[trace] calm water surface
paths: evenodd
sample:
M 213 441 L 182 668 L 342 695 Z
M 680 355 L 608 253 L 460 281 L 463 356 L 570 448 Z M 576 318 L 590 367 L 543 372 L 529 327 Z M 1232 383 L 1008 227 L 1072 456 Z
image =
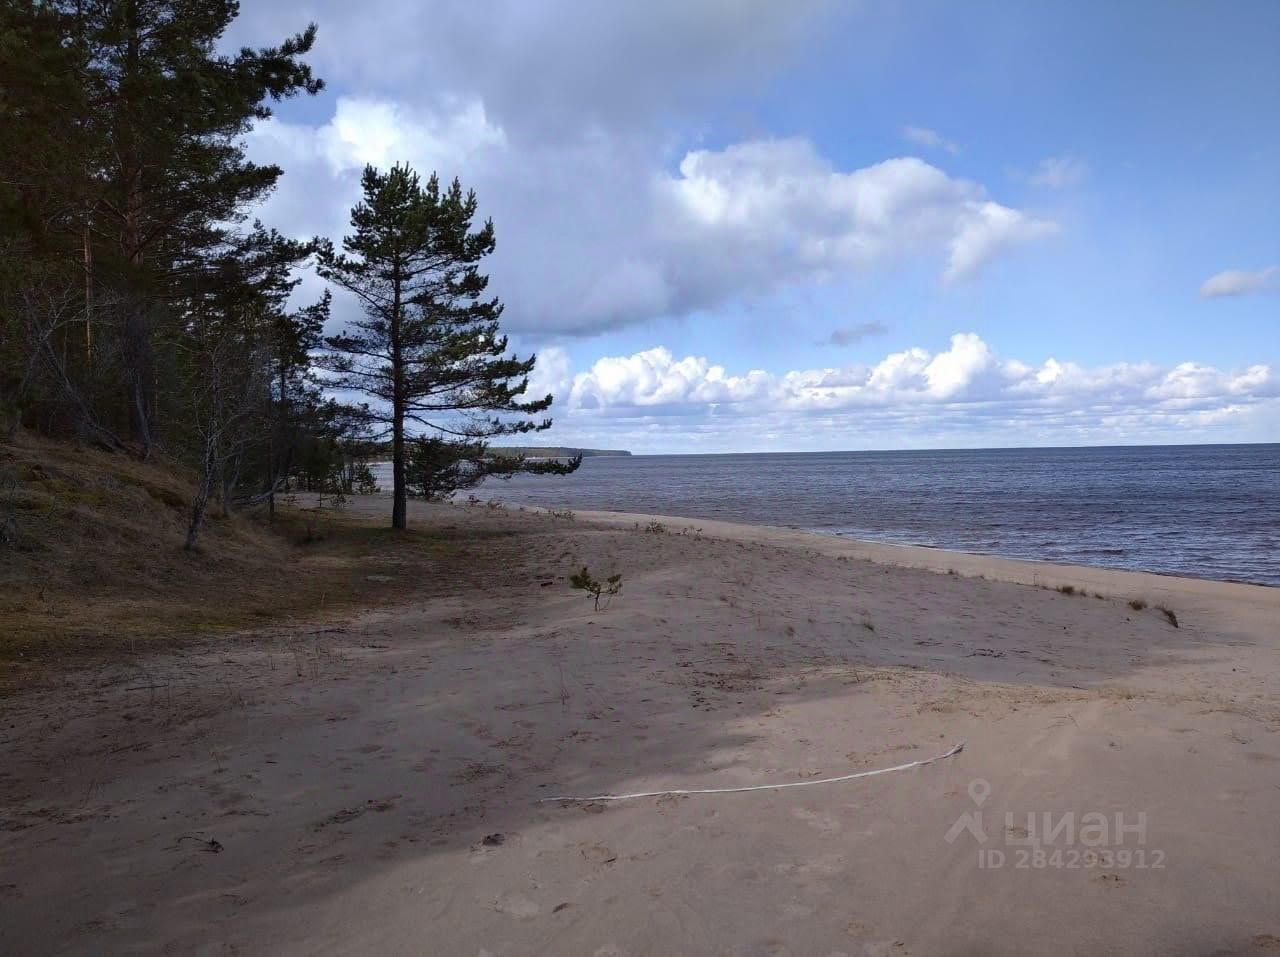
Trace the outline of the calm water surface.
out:
M 579 472 L 567 477 L 524 476 L 489 483 L 476 492 L 482 498 L 558 507 L 631 511 L 772 525 L 887 542 L 922 545 L 998 555 L 1280 585 L 1280 445 L 1273 445 L 603 457 L 585 459 Z

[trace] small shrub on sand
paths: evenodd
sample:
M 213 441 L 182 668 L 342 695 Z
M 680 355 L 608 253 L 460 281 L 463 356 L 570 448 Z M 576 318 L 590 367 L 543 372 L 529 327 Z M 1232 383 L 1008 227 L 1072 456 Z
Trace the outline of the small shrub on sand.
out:
M 1128 602 L 1130 608 L 1136 611 L 1141 611 L 1148 607 L 1146 602 L 1141 599 L 1133 599 Z
M 666 526 L 657 521 L 650 521 L 644 528 L 644 532 L 651 534 L 662 534 L 666 532 Z
M 1077 591 L 1075 587 L 1071 585 L 1061 585 L 1057 590 L 1061 593 L 1068 596 L 1075 595 Z
M 602 597 L 607 608 L 609 599 L 618 594 L 621 589 L 621 581 L 622 577 L 620 573 L 609 576 L 604 582 L 596 580 L 590 573 L 587 567 L 583 566 L 580 572 L 576 573 L 570 577 L 570 583 L 573 588 L 585 591 L 594 601 L 594 609 L 600 610 Z
M 1169 608 L 1162 606 L 1157 606 L 1156 610 L 1162 614 L 1174 628 L 1179 628 L 1179 622 L 1175 613 Z

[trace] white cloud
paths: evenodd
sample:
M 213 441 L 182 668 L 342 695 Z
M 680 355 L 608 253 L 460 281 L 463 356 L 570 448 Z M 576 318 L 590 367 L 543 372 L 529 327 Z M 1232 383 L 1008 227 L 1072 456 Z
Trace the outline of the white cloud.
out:
M 928 384 L 928 394 L 933 397 L 944 399 L 963 394 L 995 367 L 996 360 L 988 345 L 973 332 L 954 335 L 949 349 L 934 356 L 922 373 Z
M 439 109 L 414 114 L 393 103 L 361 98 L 339 97 L 333 119 L 318 131 L 317 142 L 332 169 L 339 173 L 369 164 L 385 167 L 412 156 L 430 167 L 455 167 L 465 163 L 480 151 L 503 147 L 506 138 L 503 130 L 489 122 L 483 104 L 477 100 L 445 102 Z
M 1000 250 L 1051 233 L 1055 226 L 989 200 L 981 186 L 949 175 L 917 158 L 897 158 L 845 173 L 834 169 L 806 140 L 788 139 L 739 143 L 718 151 L 692 151 L 680 162 L 679 175 L 662 184 L 684 233 L 675 245 L 726 261 L 705 263 L 711 274 L 722 273 L 731 262 L 739 268 L 734 284 L 738 289 L 753 275 L 784 281 L 791 278 L 813 278 L 872 269 L 912 254 L 949 253 L 944 278 L 954 280 L 972 276 Z
M 712 406 L 722 403 L 742 403 L 764 398 L 772 377 L 763 371 L 754 370 L 740 376 L 728 376 L 722 366 L 712 365 L 705 358 L 689 356 L 678 360 L 663 346 L 626 356 L 597 359 L 589 371 L 573 377 L 568 405 L 572 408 L 607 410 L 615 408 L 648 409 L 697 405 Z
M 713 425 L 717 442 L 745 447 L 767 428 L 784 429 L 818 443 L 853 434 L 880 434 L 880 445 L 893 444 L 904 421 L 921 430 L 961 424 L 978 436 L 994 428 L 1061 438 L 1070 435 L 1109 436 L 1116 440 L 1183 427 L 1205 429 L 1272 413 L 1280 402 L 1280 376 L 1265 363 L 1229 371 L 1190 361 L 1166 368 L 1149 363 L 1121 363 L 1089 369 L 1050 357 L 1035 365 L 1001 357 L 976 333 L 952 335 L 948 347 L 935 353 L 918 347 L 889 354 L 876 364 L 799 370 L 776 374 L 757 369 L 736 374 L 702 356 L 678 357 L 665 347 L 596 360 L 588 369 L 564 378 L 556 406 L 558 433 L 576 435 L 631 434 L 640 428 L 656 428 L 674 442 L 685 442 Z
M 547 346 L 537 351 L 534 370 L 530 376 L 526 399 L 539 399 L 548 394 L 560 397 L 571 387 L 570 362 L 568 355 L 561 347 Z M 523 359 L 524 353 L 518 350 Z
M 358 179 L 366 163 L 384 168 L 408 160 L 425 176 L 435 169 L 448 178 L 459 174 L 483 154 L 501 150 L 507 145 L 505 132 L 490 121 L 481 102 L 444 99 L 434 109 L 414 110 L 396 102 L 362 97 L 340 96 L 335 100 L 333 116 L 318 128 L 274 119 L 257 125 L 246 138 L 249 150 L 254 159 L 278 163 L 287 171 L 278 188 L 268 199 L 261 213 L 273 224 L 299 234 L 319 232 L 336 237 L 346 225 L 349 208 L 359 196 Z
M 1058 228 L 1055 223 L 1033 218 L 1022 212 L 990 201 L 981 202 L 971 201 L 966 204 L 966 215 L 959 221 L 958 228 L 949 242 L 950 258 L 944 276 L 948 281 L 964 278 L 977 272 L 983 264 L 1000 252 L 1015 245 L 1053 234 Z
M 971 278 L 997 255 L 1053 232 L 1055 225 L 994 201 L 979 184 L 955 178 L 918 158 L 897 158 L 848 172 L 837 169 L 805 139 L 755 140 L 685 153 L 674 171 L 668 171 L 646 140 L 595 131 L 552 145 L 519 144 L 476 100 L 444 100 L 432 109 L 414 110 L 392 101 L 342 97 L 330 121 L 316 128 L 271 120 L 249 137 L 253 157 L 278 163 L 289 171 L 262 214 L 292 232 L 342 235 L 363 164 L 408 161 L 423 173 L 437 169 L 445 179 L 459 173 L 480 197 L 482 215 L 494 217 L 499 245 L 491 265 L 495 290 L 508 303 L 507 324 L 513 331 L 589 333 L 666 316 L 678 316 L 768 294 L 793 284 L 824 281 L 893 267 L 912 258 L 941 261 L 941 277 L 948 282 Z
M 910 142 L 926 148 L 944 150 L 953 155 L 960 153 L 959 145 L 945 138 L 937 132 L 929 128 L 907 125 L 902 130 L 903 137 Z
M 1268 365 L 1258 364 L 1232 374 L 1226 374 L 1213 367 L 1192 362 L 1183 362 L 1165 372 L 1159 381 L 1149 387 L 1146 394 L 1151 398 L 1175 401 L 1194 401 L 1232 396 L 1246 396 L 1258 394 L 1274 394 L 1277 382 Z
M 1206 280 L 1200 287 L 1200 296 L 1207 298 L 1245 295 L 1253 293 L 1280 291 L 1280 266 L 1272 266 L 1255 272 L 1230 270 L 1218 273 Z
M 1044 158 L 1029 177 L 1030 183 L 1056 189 L 1062 189 L 1078 184 L 1088 175 L 1088 168 L 1083 162 L 1069 156 Z

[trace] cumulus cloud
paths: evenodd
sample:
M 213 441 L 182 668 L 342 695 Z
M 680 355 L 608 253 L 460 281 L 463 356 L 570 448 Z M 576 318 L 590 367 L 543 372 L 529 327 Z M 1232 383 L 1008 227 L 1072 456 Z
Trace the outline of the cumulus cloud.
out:
M 564 394 L 571 384 L 570 361 L 565 349 L 555 346 L 547 346 L 537 352 L 534 370 L 530 376 L 526 398 L 540 398 L 548 394 L 558 397 Z
M 878 321 L 870 321 L 832 330 L 829 335 L 818 343 L 822 345 L 845 346 L 857 344 L 869 338 L 886 334 L 890 331 L 886 325 Z
M 804 138 L 757 140 L 686 152 L 674 169 L 666 169 L 644 139 L 591 133 L 550 146 L 519 143 L 475 100 L 444 99 L 435 108 L 414 110 L 391 101 L 342 96 L 331 119 L 317 128 L 275 120 L 263 124 L 249 138 L 253 155 L 290 170 L 263 214 L 297 232 L 341 233 L 363 163 L 385 165 L 402 160 L 449 177 L 458 174 L 479 192 L 483 214 L 495 218 L 499 244 L 492 265 L 496 291 L 508 302 L 507 322 L 517 332 L 591 333 L 665 316 L 680 316 L 777 291 L 795 283 L 817 282 L 889 268 L 912 258 L 941 260 L 941 276 L 947 283 L 974 277 L 993 257 L 1053 232 L 1055 224 L 990 199 L 982 185 L 950 175 L 918 158 L 897 158 L 850 171 L 837 169 Z
M 1053 234 L 1059 229 L 1054 222 L 1034 218 L 1020 211 L 989 201 L 970 201 L 966 204 L 965 215 L 958 221 L 956 231 L 949 241 L 950 256 L 943 278 L 952 281 L 973 275 L 989 260 L 1002 251 L 1015 245 Z
M 834 169 L 805 139 L 742 142 L 718 151 L 698 150 L 684 156 L 677 176 L 660 185 L 679 225 L 685 229 L 684 256 L 701 248 L 726 261 L 704 263 L 710 274 L 723 273 L 730 262 L 739 266 L 734 285 L 771 268 L 775 279 L 812 278 L 847 271 L 862 271 L 908 255 L 947 251 L 946 280 L 973 276 L 997 251 L 1053 232 L 1054 225 L 988 199 L 981 185 L 952 177 L 917 158 L 898 158 L 846 172 Z
M 1078 184 L 1088 175 L 1088 168 L 1084 163 L 1070 156 L 1044 158 L 1030 175 L 1028 180 L 1033 184 L 1056 189 L 1063 189 Z
M 976 333 L 953 334 L 947 347 L 936 352 L 917 347 L 890 353 L 874 364 L 771 372 L 757 369 L 734 373 L 702 356 L 678 357 L 665 347 L 596 360 L 588 369 L 565 377 L 557 406 L 561 428 L 584 430 L 633 429 L 639 422 L 663 424 L 691 436 L 710 423 L 729 436 L 757 431 L 766 423 L 820 437 L 822 428 L 888 430 L 905 421 L 930 424 L 962 421 L 980 432 L 995 425 L 1032 434 L 1041 430 L 1083 430 L 1125 437 L 1125 428 L 1208 427 L 1275 407 L 1280 396 L 1280 377 L 1265 363 L 1228 371 L 1189 361 L 1165 368 L 1151 363 L 1122 363 L 1091 368 L 1049 357 L 1036 364 L 1002 358 Z
M 1243 295 L 1255 293 L 1280 291 L 1280 266 L 1272 266 L 1258 271 L 1239 271 L 1231 270 L 1218 273 L 1206 280 L 1200 287 L 1200 295 L 1205 298 L 1212 298 Z
M 657 347 L 624 357 L 605 357 L 596 361 L 589 371 L 574 376 L 570 391 L 569 408 L 606 410 L 617 409 L 658 409 L 752 402 L 766 398 L 774 377 L 760 370 L 753 370 L 738 376 L 729 376 L 723 366 L 710 364 L 705 358 L 690 356 L 677 360 L 666 347 Z
M 903 137 L 908 141 L 926 148 L 943 150 L 953 155 L 959 154 L 960 150 L 959 145 L 945 138 L 937 132 L 929 128 L 907 125 L 902 130 Z
M 485 155 L 506 147 L 505 132 L 489 120 L 481 101 L 445 98 L 429 109 L 414 109 L 397 102 L 366 97 L 338 96 L 329 120 L 316 127 L 273 120 L 258 124 L 247 137 L 247 146 L 254 159 L 280 164 L 287 172 L 279 187 L 267 200 L 260 213 L 271 223 L 299 235 L 320 233 L 336 239 L 348 225 L 349 208 L 359 197 L 359 176 L 366 163 L 385 168 L 401 161 L 411 161 L 424 176 L 435 170 L 450 179 Z
M 950 176 L 920 159 L 891 158 L 859 169 L 837 168 L 806 139 L 752 139 L 693 150 L 706 118 L 690 115 L 719 95 L 758 85 L 837 13 L 829 0 L 665 0 L 621 6 L 568 0 L 441 2 L 425 22 L 409 0 L 376 0 L 357 6 L 319 0 L 306 10 L 322 27 L 313 60 L 338 95 L 322 121 L 278 119 L 262 124 L 248 137 L 252 158 L 281 165 L 287 173 L 262 211 L 263 218 L 294 234 L 342 235 L 363 164 L 403 161 L 474 187 L 497 227 L 498 249 L 490 264 L 496 292 L 508 302 L 507 324 L 517 332 L 590 334 L 659 317 L 681 316 L 775 293 L 786 287 L 894 267 L 910 258 L 939 259 L 939 273 L 947 283 L 974 276 L 994 257 L 1053 231 L 1053 224 L 995 201 L 980 184 Z M 295 11 L 282 5 L 247 5 L 231 43 L 260 43 L 297 28 Z M 913 141 L 946 150 L 951 144 L 927 130 L 912 128 Z

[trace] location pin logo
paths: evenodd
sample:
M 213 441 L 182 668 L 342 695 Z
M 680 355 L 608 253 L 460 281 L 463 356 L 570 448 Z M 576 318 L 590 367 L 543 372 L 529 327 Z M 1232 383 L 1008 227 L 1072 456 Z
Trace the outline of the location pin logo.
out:
M 981 807 L 991 792 L 991 785 L 984 779 L 979 778 L 971 781 L 968 787 L 968 793 L 977 806 Z

